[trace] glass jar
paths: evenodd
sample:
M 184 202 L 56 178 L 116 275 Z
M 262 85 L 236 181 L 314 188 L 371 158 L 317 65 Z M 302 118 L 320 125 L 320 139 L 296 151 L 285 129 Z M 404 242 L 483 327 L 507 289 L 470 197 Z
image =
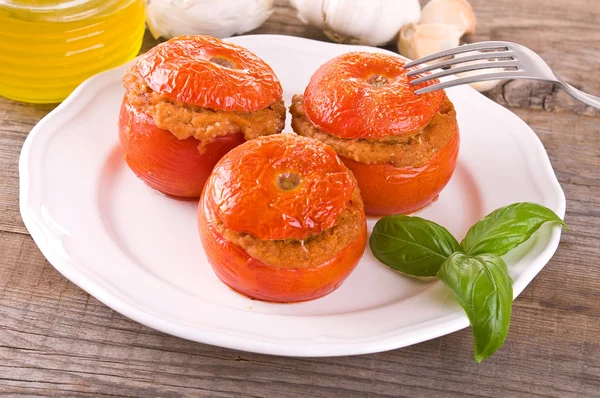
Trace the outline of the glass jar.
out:
M 145 0 L 0 0 L 0 95 L 15 100 L 34 103 L 53 103 L 62 101 L 84 80 L 101 71 L 120 65 L 137 55 L 142 43 L 145 27 L 144 18 Z

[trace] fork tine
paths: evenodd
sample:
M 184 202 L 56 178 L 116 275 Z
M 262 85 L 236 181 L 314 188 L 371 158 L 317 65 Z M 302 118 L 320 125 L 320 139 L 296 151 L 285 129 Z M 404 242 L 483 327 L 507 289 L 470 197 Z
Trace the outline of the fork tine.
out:
M 522 78 L 530 78 L 530 76 L 519 70 L 517 71 L 508 71 L 492 73 L 480 74 L 442 82 L 416 90 L 415 93 L 419 95 L 438 90 L 481 81 L 496 80 Z
M 410 84 L 414 85 L 447 76 L 459 74 L 465 72 L 474 71 L 484 69 L 507 68 L 518 68 L 518 63 L 514 60 L 510 61 L 498 61 L 475 63 L 477 64 L 463 66 L 441 71 L 433 74 L 426 75 L 411 81 Z
M 512 51 L 497 51 L 499 52 L 483 53 L 478 53 L 473 55 L 461 57 L 456 57 L 452 59 L 427 65 L 411 71 L 406 74 L 410 77 L 417 75 L 437 69 L 439 69 L 457 64 L 474 61 L 488 59 L 486 60 L 491 60 L 499 58 L 509 58 L 514 59 L 516 53 Z
M 464 45 L 430 55 L 408 63 L 404 65 L 404 69 L 409 68 L 441 58 L 471 51 L 492 50 L 499 50 L 504 49 L 508 51 L 513 43 L 500 41 L 490 41 L 486 42 L 481 42 Z

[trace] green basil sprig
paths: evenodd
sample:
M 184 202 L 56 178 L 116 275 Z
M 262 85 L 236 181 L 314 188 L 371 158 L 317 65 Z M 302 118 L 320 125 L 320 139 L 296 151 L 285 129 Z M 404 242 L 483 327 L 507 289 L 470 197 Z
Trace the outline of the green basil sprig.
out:
M 513 299 L 512 281 L 504 260 L 500 257 L 527 240 L 546 222 L 557 223 L 567 228 L 566 224 L 550 209 L 534 203 L 523 202 L 514 204 L 495 210 L 471 227 L 460 245 L 446 229 L 436 223 L 417 217 L 398 215 L 384 217 L 376 223 L 370 238 L 370 247 L 376 258 L 386 265 L 398 271 L 415 276 L 436 276 L 451 290 L 470 320 L 474 337 L 474 355 L 477 362 L 485 360 L 502 346 L 508 333 Z

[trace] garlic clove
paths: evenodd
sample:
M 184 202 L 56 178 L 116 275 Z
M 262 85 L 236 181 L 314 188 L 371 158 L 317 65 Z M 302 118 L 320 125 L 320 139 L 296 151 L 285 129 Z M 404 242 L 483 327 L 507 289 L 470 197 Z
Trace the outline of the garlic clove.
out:
M 418 59 L 431 54 L 458 46 L 462 33 L 455 25 L 435 24 L 409 24 L 401 29 L 398 41 L 398 49 L 401 54 L 411 59 Z
M 323 29 L 326 35 L 335 42 L 370 45 L 375 46 L 386 44 L 393 40 L 403 25 L 418 21 L 420 14 L 420 4 L 418 0 L 372 0 L 368 1 L 344 0 L 290 0 L 292 5 L 298 10 L 298 18 L 304 22 L 308 22 Z
M 291 5 L 297 10 L 297 16 L 299 20 L 306 24 L 310 24 L 315 26 L 319 28 L 323 28 L 324 24 L 323 6 L 324 0 L 314 0 L 310 1 L 300 0 L 290 0 Z
M 150 0 L 146 10 L 146 19 L 151 34 L 156 38 L 162 37 L 170 38 L 182 35 L 193 35 L 202 34 L 222 38 L 250 31 L 260 26 L 269 18 L 273 11 L 273 0 Z
M 464 34 L 475 34 L 476 18 L 471 6 L 467 0 L 430 0 L 425 6 L 422 11 L 420 22 L 422 24 L 450 24 L 454 25 Z
M 471 87 L 480 92 L 484 92 L 490 90 L 499 84 L 502 80 L 490 80 L 488 81 L 482 81 L 469 84 Z M 495 68 L 491 69 L 484 69 L 476 71 L 465 72 L 456 74 L 457 77 L 466 77 L 473 76 L 485 73 L 503 72 L 505 70 L 501 68 Z M 481 60 L 483 61 L 477 61 L 465 62 L 454 65 L 454 67 L 466 66 L 489 61 Z

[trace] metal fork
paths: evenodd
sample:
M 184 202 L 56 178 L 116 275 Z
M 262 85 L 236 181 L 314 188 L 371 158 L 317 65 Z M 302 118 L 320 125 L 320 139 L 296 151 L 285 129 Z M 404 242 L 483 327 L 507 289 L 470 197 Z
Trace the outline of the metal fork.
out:
M 500 41 L 488 41 L 464 45 L 430 55 L 408 63 L 404 67 L 409 69 L 422 64 L 421 67 L 407 72 L 408 76 L 422 75 L 426 72 L 435 72 L 412 80 L 410 84 L 414 85 L 449 76 L 472 71 L 482 71 L 488 69 L 503 69 L 503 71 L 486 71 L 479 74 L 457 78 L 440 82 L 414 91 L 418 95 L 437 90 L 481 81 L 507 79 L 529 79 L 547 81 L 555 83 L 564 89 L 568 94 L 587 105 L 600 109 L 600 98 L 586 93 L 573 87 L 556 76 L 542 58 L 530 49 L 516 43 Z M 429 64 L 429 62 L 461 54 L 465 55 Z M 467 65 L 452 67 L 465 62 L 472 63 Z M 453 67 L 447 70 L 441 68 Z

